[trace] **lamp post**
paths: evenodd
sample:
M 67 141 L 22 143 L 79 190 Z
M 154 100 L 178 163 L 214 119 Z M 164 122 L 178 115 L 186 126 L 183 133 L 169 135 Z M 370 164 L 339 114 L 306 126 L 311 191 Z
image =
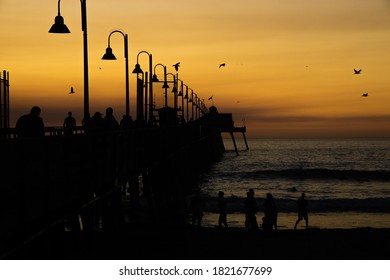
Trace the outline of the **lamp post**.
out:
M 194 94 L 195 96 L 193 100 L 194 102 L 193 101 L 193 106 L 195 106 L 195 120 L 198 119 L 198 112 L 197 108 L 198 104 L 197 106 L 198 102 L 198 98 L 197 94 Z
M 80 0 L 81 6 L 82 25 L 83 37 L 83 42 L 84 64 L 84 119 L 89 118 L 89 92 L 88 61 L 88 53 L 87 30 L 87 19 L 86 4 L 86 0 Z M 60 13 L 60 0 L 58 0 L 58 14 L 55 18 L 55 22 L 50 29 L 48 33 L 71 33 L 67 27 L 64 23 L 64 20 Z
M 189 101 L 191 104 L 191 120 L 194 121 L 194 107 L 193 109 L 194 103 L 194 93 L 192 89 L 191 90 L 191 96 L 189 100 Z
M 183 121 L 184 119 L 184 97 L 183 93 L 184 89 L 184 84 L 182 80 L 178 79 L 177 80 L 181 82 L 180 86 L 180 90 L 177 96 L 180 97 L 181 97 L 181 107 L 182 115 L 181 113 L 182 119 Z
M 177 81 L 176 77 L 177 78 L 175 74 L 169 73 L 166 75 L 172 75 L 173 79 L 173 86 L 172 93 L 174 93 L 174 108 L 176 111 L 177 107 L 177 96 L 178 92 L 177 87 Z
M 147 102 L 148 104 L 147 97 L 147 90 L 145 90 L 145 119 L 147 122 L 147 116 L 149 112 L 149 121 L 153 121 L 153 83 L 152 62 L 152 54 L 146 51 L 140 51 L 137 55 L 137 61 L 134 69 L 131 73 L 139 74 L 143 73 L 143 71 L 140 66 L 139 61 L 139 55 L 143 53 L 147 54 L 149 58 L 149 111 L 148 113 L 147 110 Z
M 159 82 L 159 81 L 156 74 L 155 75 L 155 70 L 157 66 L 162 66 L 164 69 L 164 83 L 162 87 L 165 91 L 164 90 L 165 98 L 165 107 L 168 107 L 167 90 L 169 87 L 168 82 L 167 84 L 167 79 L 166 66 L 162 64 L 156 64 L 154 67 L 153 76 L 152 80 L 154 81 L 152 82 Z
M 115 33 L 119 33 L 123 36 L 124 40 L 124 46 L 125 66 L 125 70 L 126 90 L 125 100 L 126 108 L 126 117 L 130 117 L 130 107 L 129 80 L 128 59 L 128 36 L 122 32 L 118 30 L 115 30 L 110 33 L 108 37 L 108 46 L 106 49 L 106 53 L 103 55 L 102 60 L 116 60 L 116 58 L 112 51 L 111 47 L 110 46 L 110 41 L 111 35 Z
M 189 103 L 188 90 L 189 88 L 187 84 L 186 87 L 186 93 L 183 99 L 186 99 L 186 120 L 187 124 L 189 120 L 189 116 L 188 103 Z

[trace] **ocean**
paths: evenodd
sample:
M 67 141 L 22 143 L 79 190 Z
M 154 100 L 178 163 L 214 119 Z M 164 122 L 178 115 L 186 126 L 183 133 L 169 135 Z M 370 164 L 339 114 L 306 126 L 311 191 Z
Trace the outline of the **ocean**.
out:
M 259 209 L 257 220 L 261 222 L 264 199 L 267 193 L 271 193 L 276 201 L 278 209 L 278 229 L 293 229 L 297 216 L 297 200 L 304 191 L 308 200 L 309 222 L 309 227 L 314 228 L 390 228 L 390 138 L 322 139 L 248 139 L 249 150 L 246 150 L 245 145 L 242 139 L 236 139 L 239 152 L 237 157 L 231 139 L 224 139 L 226 151 L 222 159 L 214 164 L 200 179 L 199 187 L 206 202 L 205 213 L 202 222 L 203 226 L 212 227 L 216 226 L 218 217 L 216 206 L 217 195 L 218 191 L 224 191 L 228 204 L 228 225 L 234 227 L 244 227 L 244 199 L 249 188 L 254 189 Z M 303 220 L 297 229 L 305 227 Z

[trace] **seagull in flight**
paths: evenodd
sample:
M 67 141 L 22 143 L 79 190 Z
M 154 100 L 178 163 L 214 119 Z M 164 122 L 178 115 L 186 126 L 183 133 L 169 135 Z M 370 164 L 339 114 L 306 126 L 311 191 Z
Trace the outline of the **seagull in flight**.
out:
M 172 66 L 176 69 L 174 70 L 178 71 L 180 64 L 180 62 L 177 63 L 173 65 Z
M 354 69 L 354 74 L 360 74 L 362 70 L 363 69 L 359 69 L 359 70 Z
M 368 97 L 368 93 L 364 93 L 363 92 L 362 97 Z
M 71 87 L 71 89 L 69 93 L 70 94 L 74 94 L 75 93 L 73 87 Z
M 223 63 L 219 65 L 219 68 L 227 66 L 226 65 L 226 63 Z

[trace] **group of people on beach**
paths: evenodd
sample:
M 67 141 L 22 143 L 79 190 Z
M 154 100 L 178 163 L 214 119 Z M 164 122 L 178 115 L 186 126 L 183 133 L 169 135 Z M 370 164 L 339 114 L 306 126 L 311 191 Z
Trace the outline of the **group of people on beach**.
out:
M 260 228 L 257 220 L 256 213 L 260 211 L 255 197 L 255 193 L 253 189 L 249 189 L 244 200 L 245 224 L 245 229 L 249 231 L 257 230 Z M 264 208 L 263 206 L 264 215 L 262 219 L 262 229 L 265 231 L 270 231 L 278 229 L 277 221 L 278 211 L 275 201 L 271 193 L 267 193 L 264 202 Z M 191 199 L 192 219 L 192 226 L 200 226 L 202 220 L 205 203 L 202 198 L 199 189 Z M 227 219 L 227 202 L 224 196 L 224 191 L 218 191 L 217 210 L 219 215 L 218 220 L 218 228 L 228 228 Z M 307 208 L 308 204 L 305 193 L 302 193 L 300 197 L 297 201 L 297 209 L 298 217 L 295 223 L 294 230 L 296 229 L 301 220 L 305 220 L 305 227 L 308 229 L 309 221 Z
M 263 230 L 268 231 L 277 230 L 278 226 L 277 225 L 278 210 L 277 209 L 276 203 L 271 193 L 267 193 L 264 203 L 264 216 L 262 219 L 262 226 Z M 257 230 L 259 227 L 257 220 L 256 213 L 259 209 L 258 208 L 253 189 L 249 189 L 245 201 L 245 226 L 246 230 Z M 300 198 L 297 201 L 298 218 L 295 224 L 294 229 L 296 229 L 300 221 L 305 220 L 306 228 L 308 228 L 308 222 L 309 224 L 307 208 L 308 203 L 307 202 L 305 193 L 302 193 Z

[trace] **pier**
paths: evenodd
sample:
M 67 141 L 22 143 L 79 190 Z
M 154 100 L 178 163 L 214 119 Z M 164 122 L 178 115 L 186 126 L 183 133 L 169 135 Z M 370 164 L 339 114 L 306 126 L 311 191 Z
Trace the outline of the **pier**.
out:
M 0 153 L 2 158 L 0 166 L 1 187 L 0 192 L 1 245 L 0 249 L 1 259 L 36 258 L 66 258 L 63 247 L 69 249 L 68 243 L 78 244 L 75 248 L 89 250 L 88 244 L 101 235 L 108 242 L 122 236 L 126 230 L 134 230 L 130 224 L 153 225 L 153 228 L 182 228 L 186 226 L 187 205 L 186 200 L 197 185 L 198 176 L 223 155 L 224 149 L 220 126 L 219 115 L 210 113 L 190 123 L 178 125 L 164 125 L 149 127 L 138 127 L 120 131 L 86 132 L 79 128 L 71 135 L 63 135 L 61 129 L 46 128 L 46 136 L 39 138 L 17 138 L 14 130 L 10 129 L 2 133 L 0 140 Z M 148 213 L 140 213 L 140 196 Z

